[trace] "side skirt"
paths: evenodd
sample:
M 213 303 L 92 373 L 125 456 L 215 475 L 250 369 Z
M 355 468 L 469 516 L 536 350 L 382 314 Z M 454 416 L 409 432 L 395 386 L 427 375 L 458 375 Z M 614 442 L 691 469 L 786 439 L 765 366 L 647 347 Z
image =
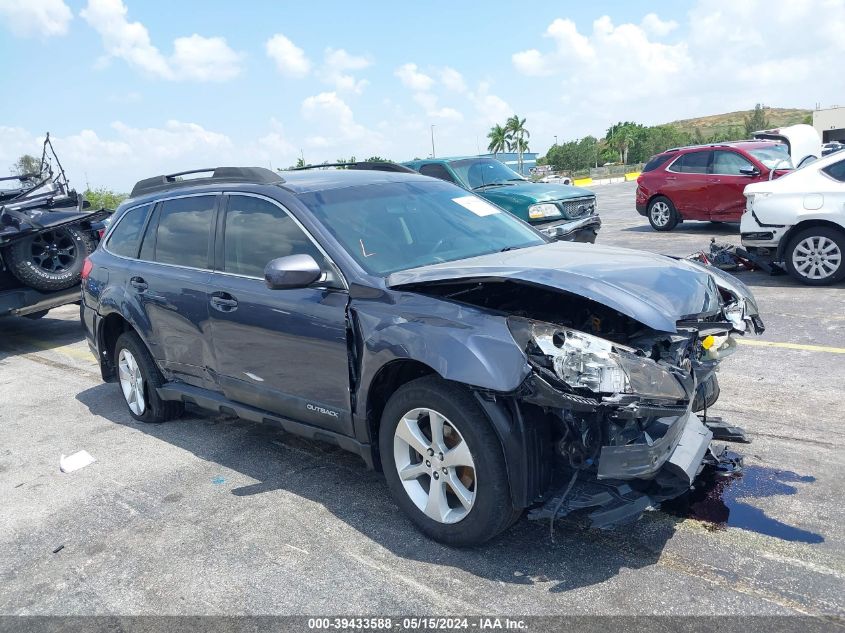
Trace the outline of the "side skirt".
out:
M 292 434 L 329 443 L 360 456 L 364 461 L 368 469 L 374 469 L 371 446 L 357 441 L 353 438 L 299 422 L 253 407 L 231 401 L 217 393 L 182 383 L 170 382 L 157 389 L 158 396 L 164 400 L 182 402 L 196 405 L 202 409 L 236 416 L 242 419 L 274 426 Z

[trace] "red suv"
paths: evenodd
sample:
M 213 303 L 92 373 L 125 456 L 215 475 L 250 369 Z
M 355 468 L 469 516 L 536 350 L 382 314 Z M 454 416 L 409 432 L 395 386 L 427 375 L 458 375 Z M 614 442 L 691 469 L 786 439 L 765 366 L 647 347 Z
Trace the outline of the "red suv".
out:
M 652 227 L 658 231 L 668 231 L 684 220 L 692 220 L 738 222 L 745 208 L 744 188 L 748 184 L 780 176 L 793 168 L 787 147 L 784 143 L 769 141 L 741 141 L 728 143 L 670 149 L 651 158 L 647 163 L 637 181 L 636 208 L 641 215 L 647 216 Z

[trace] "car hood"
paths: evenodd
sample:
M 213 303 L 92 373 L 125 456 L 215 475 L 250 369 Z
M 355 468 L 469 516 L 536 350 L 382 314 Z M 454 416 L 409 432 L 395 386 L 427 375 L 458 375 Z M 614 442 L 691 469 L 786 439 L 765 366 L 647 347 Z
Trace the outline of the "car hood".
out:
M 429 284 L 467 280 L 489 280 L 516 281 L 555 289 L 590 299 L 618 311 L 658 331 L 675 332 L 677 321 L 704 315 L 718 314 L 721 310 L 719 292 L 712 273 L 685 261 L 635 250 L 585 244 L 556 242 L 533 247 L 426 266 L 393 273 L 387 278 L 387 286 L 393 289 L 418 290 Z
M 563 200 L 596 195 L 592 191 L 578 187 L 559 184 L 526 182 L 524 183 L 509 183 L 505 185 L 494 187 L 488 187 L 475 192 L 480 195 L 492 199 L 521 197 L 527 204 Z

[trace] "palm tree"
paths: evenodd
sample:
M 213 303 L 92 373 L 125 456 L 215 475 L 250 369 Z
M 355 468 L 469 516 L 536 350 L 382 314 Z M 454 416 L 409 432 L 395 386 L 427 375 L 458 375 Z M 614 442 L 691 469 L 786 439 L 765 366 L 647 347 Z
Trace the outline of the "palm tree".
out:
M 499 152 L 505 152 L 509 143 L 509 131 L 505 128 L 497 124 L 492 127 L 486 137 L 491 140 L 488 146 L 488 150 L 494 154 L 494 158 Z
M 519 173 L 522 174 L 523 164 L 523 156 L 524 152 L 528 151 L 528 143 L 526 139 L 530 137 L 530 132 L 525 128 L 526 118 L 521 119 L 516 115 L 514 115 L 507 120 L 505 127 L 510 133 L 509 149 L 517 151 L 518 157 L 518 161 Z

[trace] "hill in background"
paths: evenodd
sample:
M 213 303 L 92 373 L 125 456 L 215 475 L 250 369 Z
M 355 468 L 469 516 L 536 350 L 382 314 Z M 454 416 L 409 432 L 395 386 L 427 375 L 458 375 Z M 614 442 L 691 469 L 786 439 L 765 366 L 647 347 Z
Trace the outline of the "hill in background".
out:
M 707 138 L 725 135 L 738 128 L 744 131 L 745 119 L 753 114 L 754 110 L 747 110 L 674 121 L 668 124 L 690 134 L 694 134 L 696 129 L 700 130 L 702 137 Z M 812 117 L 812 110 L 792 108 L 775 108 L 765 107 L 764 111 L 770 123 L 769 127 L 778 127 L 806 122 L 808 117 Z

